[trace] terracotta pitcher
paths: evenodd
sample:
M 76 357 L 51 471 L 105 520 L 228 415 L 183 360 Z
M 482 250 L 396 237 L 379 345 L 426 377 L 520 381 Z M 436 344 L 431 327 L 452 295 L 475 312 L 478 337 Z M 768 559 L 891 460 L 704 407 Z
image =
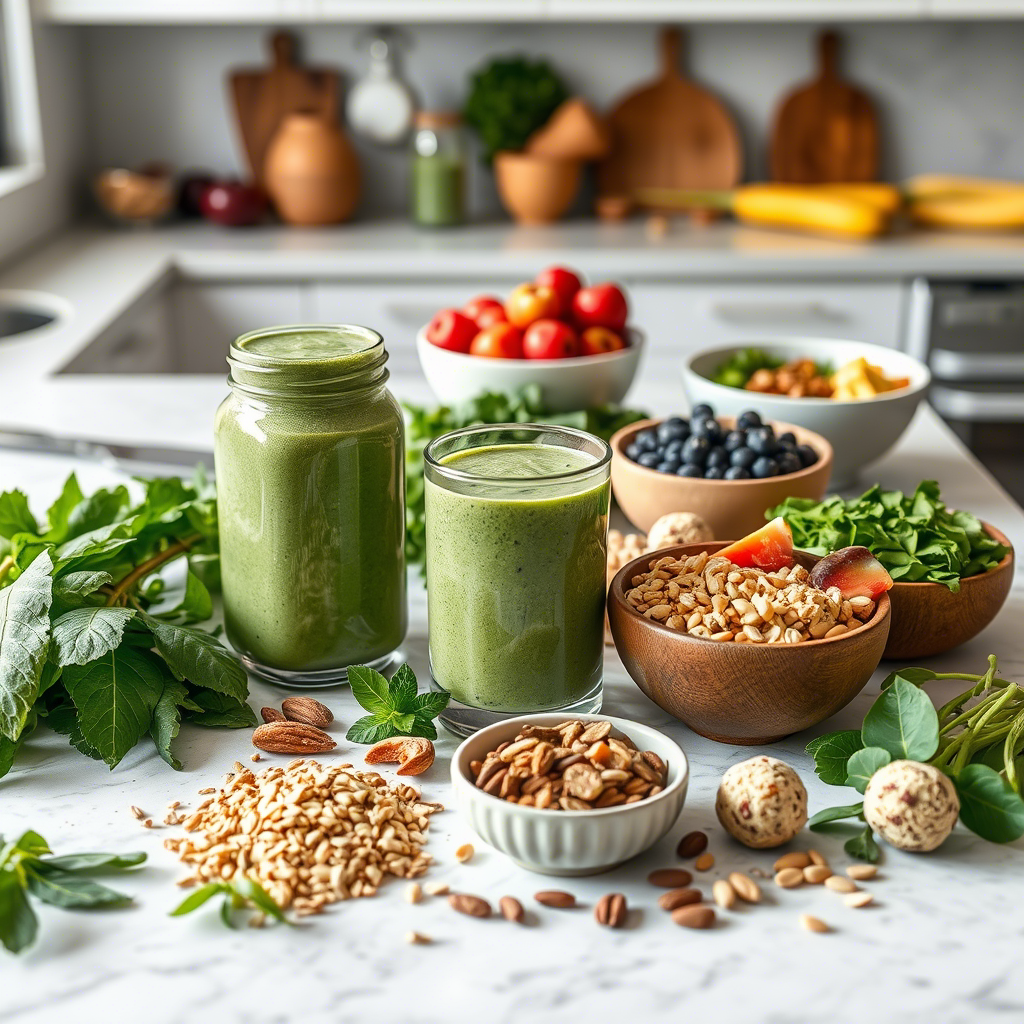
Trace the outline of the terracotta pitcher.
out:
M 286 116 L 268 146 L 263 167 L 265 185 L 281 219 L 293 225 L 318 225 L 342 222 L 350 217 L 359 199 L 361 174 L 355 150 L 338 125 L 318 114 L 299 113 Z

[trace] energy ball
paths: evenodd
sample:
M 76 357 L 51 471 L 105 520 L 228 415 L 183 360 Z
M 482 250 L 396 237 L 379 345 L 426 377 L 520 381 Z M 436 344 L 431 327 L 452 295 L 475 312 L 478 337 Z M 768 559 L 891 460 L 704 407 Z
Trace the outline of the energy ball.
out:
M 729 767 L 723 776 L 716 799 L 716 813 L 723 827 L 735 838 L 746 846 L 757 849 L 777 847 L 789 841 L 801 831 L 807 820 L 807 793 L 796 771 L 783 761 L 769 756 L 758 756 Z
M 897 760 L 879 769 L 871 778 L 865 790 L 863 812 L 867 823 L 891 845 L 899 849 L 915 852 L 928 852 L 940 846 L 950 834 L 957 820 L 960 808 L 958 796 L 950 778 L 934 766 L 914 761 Z
M 647 538 L 647 548 L 651 551 L 674 545 L 713 541 L 713 532 L 704 519 L 695 513 L 687 512 L 676 512 L 663 515 L 652 525 Z

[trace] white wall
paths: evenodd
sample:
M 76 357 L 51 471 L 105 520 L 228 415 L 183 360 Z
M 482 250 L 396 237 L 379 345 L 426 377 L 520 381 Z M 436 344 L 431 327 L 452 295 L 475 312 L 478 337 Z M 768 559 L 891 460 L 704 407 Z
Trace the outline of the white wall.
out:
M 844 27 L 847 72 L 875 95 L 884 119 L 886 173 L 897 176 L 928 170 L 1024 177 L 1024 135 L 1021 109 L 1024 88 L 1024 22 L 1007 23 L 890 23 Z M 221 173 L 241 168 L 224 78 L 229 68 L 265 62 L 265 30 L 246 26 L 160 27 L 99 27 L 85 29 L 85 84 L 90 112 L 89 159 L 92 166 L 163 159 L 179 167 L 205 166 Z M 653 73 L 656 27 L 649 25 L 562 25 L 438 25 L 407 28 L 414 45 L 405 61 L 406 74 L 428 106 L 457 106 L 464 100 L 468 72 L 490 55 L 523 52 L 548 55 L 572 87 L 603 107 Z M 748 176 L 762 175 L 770 116 L 781 95 L 810 74 L 813 25 L 697 25 L 690 32 L 690 65 L 694 73 L 726 99 L 738 117 L 748 150 Z M 360 145 L 368 186 L 362 212 L 394 211 L 404 203 L 405 154 Z M 362 29 L 334 25 L 298 28 L 308 62 L 339 66 L 349 81 L 366 67 L 367 55 L 353 45 Z M 476 208 L 486 212 L 495 207 L 489 173 L 475 174 Z

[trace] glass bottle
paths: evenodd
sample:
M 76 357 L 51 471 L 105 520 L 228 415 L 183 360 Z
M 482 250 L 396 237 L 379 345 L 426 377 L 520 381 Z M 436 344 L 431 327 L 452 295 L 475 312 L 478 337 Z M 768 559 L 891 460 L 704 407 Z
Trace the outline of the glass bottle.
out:
M 457 113 L 442 111 L 421 111 L 416 116 L 412 145 L 410 177 L 411 181 L 411 213 L 413 221 L 421 226 L 436 227 L 459 225 L 465 221 L 466 152 L 460 117 Z

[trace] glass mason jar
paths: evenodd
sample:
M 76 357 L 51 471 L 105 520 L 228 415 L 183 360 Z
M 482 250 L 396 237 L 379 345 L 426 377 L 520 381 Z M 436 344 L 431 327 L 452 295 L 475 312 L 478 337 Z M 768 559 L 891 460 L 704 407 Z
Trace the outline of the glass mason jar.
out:
M 224 611 L 227 636 L 249 670 L 275 682 L 302 686 L 335 684 L 346 679 L 348 665 L 385 666 L 405 636 L 407 621 L 404 545 L 404 430 L 400 407 L 387 389 L 387 355 L 381 335 L 364 327 L 344 325 L 270 327 L 244 334 L 232 343 L 228 360 L 231 392 L 216 412 L 215 453 Z
M 424 453 L 427 576 L 430 663 L 433 686 L 450 692 L 452 699 L 440 718 L 448 728 L 463 734 L 513 715 L 554 710 L 587 713 L 599 710 L 602 702 L 610 450 L 605 442 L 580 430 L 538 424 L 477 426 L 451 432 L 429 443 Z
M 415 130 L 413 135 L 410 173 L 412 218 L 416 224 L 430 227 L 458 225 L 465 221 L 465 186 L 467 157 L 460 119 L 458 113 L 421 111 L 416 115 Z

